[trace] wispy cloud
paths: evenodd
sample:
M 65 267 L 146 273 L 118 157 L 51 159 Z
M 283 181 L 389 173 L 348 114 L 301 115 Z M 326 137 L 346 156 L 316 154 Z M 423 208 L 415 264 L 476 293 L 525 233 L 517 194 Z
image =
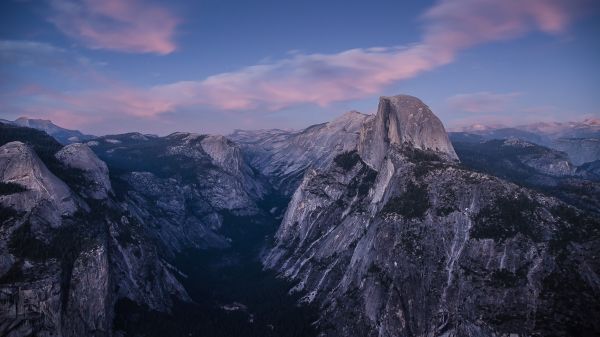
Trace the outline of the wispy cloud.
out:
M 91 48 L 98 49 L 105 49 L 137 53 L 146 53 L 169 54 L 177 48 L 174 39 L 175 30 L 179 20 L 166 8 L 140 0 L 49 0 L 51 11 L 48 20 L 54 24 L 61 32 Z
M 167 99 L 172 99 L 175 104 L 207 104 L 220 109 L 259 109 L 274 110 L 305 103 L 324 105 L 334 102 L 366 97 L 381 91 L 386 86 L 398 81 L 405 80 L 452 62 L 461 50 L 486 42 L 514 38 L 535 30 L 555 34 L 563 32 L 586 0 L 502 0 L 442 0 L 423 14 L 421 19 L 424 29 L 421 41 L 405 47 L 358 49 L 347 50 L 336 54 L 295 54 L 290 58 L 271 63 L 247 67 L 237 71 L 215 75 L 199 81 L 186 81 L 153 88 Z
M 533 31 L 540 31 L 551 34 L 560 34 L 565 30 L 587 0 L 440 0 L 419 18 L 423 28 L 421 39 L 413 44 L 401 47 L 351 49 L 336 54 L 304 54 L 296 52 L 284 59 L 256 65 L 194 81 L 184 81 L 144 88 L 136 88 L 120 84 L 101 89 L 68 93 L 69 100 L 61 101 L 60 97 L 43 97 L 50 107 L 79 114 L 114 116 L 120 114 L 146 118 L 152 118 L 164 113 L 207 107 L 222 111 L 238 111 L 243 110 L 272 111 L 303 104 L 327 105 L 335 102 L 365 98 L 381 92 L 383 88 L 396 82 L 409 79 L 452 62 L 462 50 L 484 43 L 515 38 Z M 177 21 L 171 14 L 156 6 L 143 6 L 139 0 L 126 1 L 110 0 L 52 0 L 55 10 L 53 20 L 61 30 L 83 41 L 91 47 L 140 52 L 168 53 L 176 49 L 171 38 Z M 464 110 L 498 109 L 499 102 L 509 100 L 513 94 L 478 93 L 478 107 L 464 103 L 467 97 L 462 97 Z M 496 105 L 490 104 L 495 99 Z
M 488 113 L 501 112 L 505 111 L 514 100 L 522 94 L 517 92 L 507 93 L 477 92 L 475 93 L 459 94 L 448 98 L 447 101 L 449 107 L 458 111 L 477 113 Z
M 26 66 L 32 66 L 56 68 L 59 67 L 72 66 L 75 64 L 89 64 L 89 59 L 62 48 L 57 47 L 47 43 L 33 41 L 13 40 L 0 40 L 0 64 L 3 66 L 15 65 Z

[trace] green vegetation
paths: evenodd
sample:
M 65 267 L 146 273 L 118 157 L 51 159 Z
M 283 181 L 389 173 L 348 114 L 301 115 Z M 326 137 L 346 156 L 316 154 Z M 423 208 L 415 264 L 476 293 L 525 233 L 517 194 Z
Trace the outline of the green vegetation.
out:
M 540 146 L 524 147 L 504 146 L 504 140 L 491 140 L 483 143 L 454 142 L 453 145 L 463 165 L 474 170 L 491 174 L 503 178 L 511 180 L 523 185 L 531 185 L 526 183 L 537 174 L 533 168 L 529 167 L 522 163 L 520 156 L 543 154 L 549 150 Z
M 0 205 L 0 224 L 3 224 L 15 216 L 18 215 L 18 212 L 12 208 L 3 206 L 4 205 Z
M 360 171 L 355 178 L 351 181 L 349 185 L 350 196 L 358 195 L 360 197 L 365 197 L 375 182 L 377 176 L 377 172 L 365 165 Z
M 218 337 L 243 336 L 288 337 L 305 337 L 316 336 L 317 332 L 313 324 L 319 317 L 315 307 L 306 305 L 298 306 L 301 294 L 289 294 L 292 285 L 281 279 L 273 272 L 264 270 L 260 261 L 256 258 L 263 248 L 265 236 L 271 236 L 278 226 L 277 214 L 266 212 L 250 217 L 242 217 L 226 212 L 223 217 L 222 233 L 232 239 L 229 247 L 216 249 L 212 248 L 201 250 L 185 250 L 170 262 L 187 276 L 177 276 L 194 302 L 192 303 L 175 302 L 170 314 L 157 312 L 128 300 L 123 299 L 116 302 L 114 327 L 116 331 L 122 331 L 128 336 L 145 336 L 152 337 L 201 335 Z M 289 198 L 276 197 L 261 201 L 261 208 L 268 211 L 274 207 L 284 210 Z M 244 304 L 248 308 L 234 311 L 222 310 L 221 305 L 237 302 Z
M 555 253 L 564 253 L 564 249 L 572 242 L 578 242 L 580 243 L 600 238 L 600 221 L 596 218 L 579 213 L 575 208 L 561 205 L 552 209 L 552 214 L 562 220 L 558 223 L 556 232 L 553 235 L 550 241 L 550 249 Z
M 354 167 L 361 159 L 356 150 L 353 151 L 345 152 L 338 155 L 334 158 L 334 163 L 335 161 L 336 165 L 342 168 L 346 171 L 348 171 Z
M 8 246 L 9 250 L 13 255 L 26 258 L 37 261 L 44 260 L 48 258 L 56 257 L 55 251 L 47 244 L 33 235 L 31 229 L 31 225 L 29 222 L 25 222 L 13 231 L 7 246 Z
M 559 177 L 549 176 L 535 169 L 524 164 L 523 158 L 532 157 L 554 156 L 553 151 L 542 146 L 506 146 L 504 140 L 491 140 L 481 143 L 477 142 L 453 141 L 454 147 L 461 161 L 461 165 L 475 171 L 487 173 L 513 182 L 522 186 L 534 189 L 557 198 L 580 209 L 597 213 L 600 206 L 599 191 L 594 182 L 575 177 Z
M 52 173 L 71 186 L 71 183 L 77 183 L 81 185 L 83 180 L 82 174 L 79 170 L 68 168 L 63 165 L 55 158 L 55 154 L 63 147 L 58 141 L 44 132 L 39 130 L 29 128 L 13 126 L 0 123 L 0 146 L 13 141 L 19 141 L 26 144 L 32 148 L 37 155 Z M 4 193 L 0 192 L 0 195 Z
M 568 259 L 559 261 L 559 266 L 552 272 L 544 277 L 541 283 L 542 287 L 538 298 L 545 305 L 536 311 L 535 316 L 536 326 L 543 336 L 597 336 L 597 319 L 600 314 L 600 306 L 598 302 L 597 291 L 589 285 L 587 281 L 582 278 L 579 259 L 574 260 Z M 556 317 L 568 317 L 568 319 L 557 320 Z
M 423 244 L 423 237 L 421 231 L 422 227 L 418 226 L 410 226 L 412 227 L 405 226 L 402 231 L 400 238 L 400 244 L 403 250 L 407 255 L 411 257 L 413 262 L 415 262 L 423 257 L 425 250 Z
M 517 286 L 525 279 L 525 275 L 521 275 L 520 273 L 514 273 L 510 271 L 505 269 L 497 270 L 492 272 L 490 279 L 487 284 L 497 288 L 512 288 Z
M 457 199 L 456 194 L 454 190 L 452 190 L 452 186 L 446 186 L 442 193 L 439 197 L 438 202 L 439 207 L 437 207 L 436 211 L 436 215 L 439 216 L 444 217 L 448 215 L 453 212 L 458 210 L 457 203 Z
M 430 150 L 424 150 L 418 149 L 411 147 L 402 147 L 402 152 L 411 162 L 415 164 L 413 171 L 415 178 L 420 178 L 437 169 L 441 169 L 448 166 L 448 163 L 443 161 L 439 155 L 435 152 Z
M 47 134 L 45 132 L 29 128 L 14 126 L 0 123 L 0 146 L 13 141 L 18 141 L 30 145 L 41 159 L 48 165 L 48 161 L 57 162 L 53 155 L 62 148 L 61 144 L 53 138 Z
M 9 195 L 26 191 L 27 189 L 21 185 L 16 183 L 10 182 L 0 182 L 0 195 Z
M 367 273 L 374 274 L 378 274 L 382 272 L 382 269 L 373 261 L 372 261 L 368 268 Z
M 502 241 L 520 234 L 530 239 L 535 242 L 541 241 L 542 237 L 539 229 L 534 226 L 537 218 L 536 211 L 538 204 L 523 194 L 519 194 L 515 197 L 508 196 L 498 198 L 494 202 L 480 210 L 475 219 L 475 224 L 471 232 L 472 237 L 478 239 L 483 239 L 487 238 Z
M 22 281 L 23 279 L 23 274 L 22 269 L 23 265 L 23 261 L 18 261 L 13 264 L 12 265 L 10 269 L 3 275 L 0 278 L 0 284 L 10 284 L 16 282 Z
M 442 161 L 439 155 L 435 151 L 418 149 L 412 146 L 405 146 L 402 148 L 402 152 L 410 161 L 418 163 L 419 162 L 423 162 Z
M 422 218 L 426 212 L 431 206 L 426 186 L 422 185 L 418 185 L 410 181 L 407 185 L 406 190 L 403 195 L 391 198 L 382 210 L 382 213 L 387 214 L 398 214 L 410 219 L 417 218 Z
M 200 176 L 215 167 L 208 155 L 196 157 L 192 157 L 181 154 L 167 154 L 170 147 L 176 144 L 173 139 L 165 138 L 153 138 L 141 141 L 128 139 L 127 137 L 114 138 L 122 140 L 121 144 L 112 144 L 101 140 L 99 145 L 93 148 L 95 152 L 101 160 L 105 161 L 110 168 L 111 178 L 119 176 L 123 174 L 136 171 L 141 172 L 150 172 L 160 178 L 175 178 L 190 183 L 194 183 L 198 181 Z M 203 153 L 201 146 L 195 146 L 195 150 Z M 205 136 L 200 136 L 194 142 L 201 140 Z

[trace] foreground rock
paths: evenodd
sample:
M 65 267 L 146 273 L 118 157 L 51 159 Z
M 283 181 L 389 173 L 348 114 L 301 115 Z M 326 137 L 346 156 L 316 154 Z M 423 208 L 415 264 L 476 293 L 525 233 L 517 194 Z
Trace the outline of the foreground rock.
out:
M 297 283 L 296 290 L 305 294 L 305 301 L 317 303 L 324 314 L 318 324 L 326 336 L 490 336 L 514 334 L 521 335 L 594 335 L 600 331 L 596 318 L 600 313 L 597 299 L 600 295 L 600 264 L 595 257 L 600 253 L 600 225 L 597 220 L 552 198 L 539 194 L 492 176 L 468 170 L 456 163 L 453 147 L 440 135 L 430 144 L 425 137 L 411 143 L 389 135 L 394 128 L 369 127 L 371 138 L 361 138 L 360 149 L 375 148 L 374 152 L 350 152 L 337 156 L 328 168 L 309 171 L 294 195 L 276 237 L 276 246 L 264 259 L 264 264 Z M 383 98 L 376 118 L 382 125 L 396 125 L 407 134 L 421 134 L 415 128 L 441 132 L 437 125 L 401 124 L 402 119 L 393 116 L 405 114 L 416 120 L 431 120 L 414 100 L 399 96 L 392 105 Z
M 162 247 L 153 239 L 153 235 L 125 205 L 113 199 L 106 165 L 84 146 L 74 145 L 64 148 L 50 137 L 39 131 L 0 125 L 3 139 L 16 139 L 0 147 L 0 300 L 0 333 L 7 336 L 112 336 L 114 304 L 120 298 L 127 298 L 155 310 L 168 311 L 174 299 L 188 301 L 188 295 L 173 275 L 173 271 L 157 253 Z M 19 141 L 27 139 L 29 146 Z

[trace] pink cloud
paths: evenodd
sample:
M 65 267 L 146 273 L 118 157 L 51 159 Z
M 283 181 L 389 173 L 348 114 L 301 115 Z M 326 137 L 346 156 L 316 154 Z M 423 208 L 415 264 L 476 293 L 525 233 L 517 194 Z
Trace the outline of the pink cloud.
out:
M 423 14 L 422 19 L 425 23 L 424 43 L 434 45 L 449 52 L 453 53 L 465 48 L 481 43 L 518 37 L 530 31 L 537 30 L 547 33 L 555 34 L 563 32 L 574 17 L 589 0 L 489 0 L 442 0 Z
M 174 15 L 165 8 L 139 0 L 50 0 L 52 13 L 49 19 L 61 32 L 81 42 L 90 48 L 115 50 L 128 52 L 143 53 L 169 54 L 175 50 L 176 46 L 173 40 L 176 27 L 179 21 Z
M 516 92 L 510 93 L 506 93 L 476 92 L 478 93 L 460 94 L 448 98 L 447 101 L 448 105 L 453 109 L 460 111 L 476 113 L 485 113 L 502 112 L 521 94 Z
M 153 118 L 161 114 L 205 106 L 224 111 L 239 111 L 243 110 L 272 111 L 303 104 L 314 104 L 322 106 L 335 102 L 362 98 L 378 94 L 385 87 L 398 81 L 409 79 L 452 62 L 460 51 L 482 43 L 518 37 L 532 31 L 540 31 L 552 34 L 563 33 L 587 0 L 441 0 L 422 15 L 423 35 L 419 42 L 403 47 L 353 49 L 334 54 L 294 54 L 288 58 L 265 64 L 255 65 L 193 81 L 183 81 L 146 88 L 135 88 L 121 84 L 104 85 L 106 89 L 71 92 L 65 98 L 44 96 L 43 100 L 50 106 L 83 114 L 112 116 L 123 114 L 136 117 Z M 61 29 L 83 40 L 92 47 L 117 49 L 129 51 L 167 53 L 176 48 L 170 39 L 177 21 L 167 12 L 153 5 L 143 6 L 139 0 L 126 1 L 108 0 L 53 0 L 57 14 L 54 20 Z M 498 109 L 499 102 L 508 100 L 513 93 L 505 97 L 487 93 L 481 93 L 466 106 L 466 97 L 462 97 L 463 109 L 470 110 Z M 492 104 L 487 109 L 483 104 Z
M 174 105 L 205 104 L 224 110 L 238 110 L 253 109 L 276 110 L 299 104 L 311 103 L 322 106 L 333 102 L 363 98 L 378 93 L 386 86 L 395 82 L 412 78 L 422 73 L 450 63 L 461 50 L 486 42 L 514 38 L 535 30 L 553 34 L 562 33 L 587 0 L 441 0 L 421 17 L 424 27 L 422 41 L 406 47 L 354 49 L 335 54 L 296 54 L 290 58 L 267 64 L 251 66 L 236 71 L 214 75 L 203 80 L 178 82 L 153 88 L 154 92 L 174 101 Z
M 154 93 L 184 105 L 199 104 L 211 105 L 220 109 L 229 110 L 263 109 L 272 111 L 298 104 L 311 103 L 323 106 L 332 102 L 357 98 L 375 94 L 384 86 L 398 80 L 410 78 L 421 72 L 451 61 L 443 55 L 437 54 L 425 46 L 416 46 L 408 49 L 389 48 L 367 49 L 355 49 L 332 55 L 319 54 L 299 55 L 275 63 L 248 67 L 238 71 L 211 76 L 201 81 L 185 81 L 151 88 Z

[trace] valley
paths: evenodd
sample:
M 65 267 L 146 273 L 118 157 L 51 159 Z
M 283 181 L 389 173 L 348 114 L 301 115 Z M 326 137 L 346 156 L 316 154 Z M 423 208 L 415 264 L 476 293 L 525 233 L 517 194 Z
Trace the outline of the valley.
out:
M 593 161 L 575 166 L 566 153 L 521 138 L 489 139 L 472 133 L 446 133 L 443 125 L 424 102 L 413 96 L 382 97 L 375 116 L 351 111 L 329 122 L 298 130 L 236 131 L 229 137 L 178 132 L 163 137 L 134 133 L 94 137 L 81 144 L 74 140 L 61 144 L 42 130 L 58 130 L 43 122 L 40 130 L 1 123 L 0 152 L 2 223 L 0 230 L 0 327 L 12 336 L 294 336 L 425 336 L 466 335 L 477 336 L 549 334 L 590 336 L 600 329 L 594 318 L 600 314 L 597 254 L 600 248 L 600 225 L 597 221 L 600 183 Z

